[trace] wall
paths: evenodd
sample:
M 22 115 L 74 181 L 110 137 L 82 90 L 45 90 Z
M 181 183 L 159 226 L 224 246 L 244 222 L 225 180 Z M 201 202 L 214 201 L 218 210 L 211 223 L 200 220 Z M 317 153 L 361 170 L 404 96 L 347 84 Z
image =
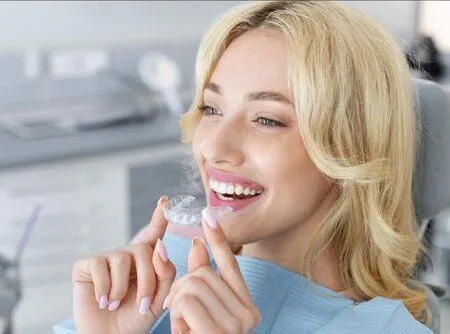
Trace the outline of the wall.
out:
M 141 42 L 146 43 L 157 40 L 168 40 L 197 39 L 207 28 L 213 18 L 234 5 L 245 1 L 0 1 L 0 50 L 13 50 L 34 47 L 48 47 L 69 45 L 118 44 Z M 409 39 L 414 36 L 416 1 L 345 1 L 359 7 L 378 18 L 403 39 Z
M 422 33 L 432 36 L 435 40 L 438 48 L 445 52 L 450 52 L 450 1 L 422 1 L 420 7 L 421 15 L 419 23 L 419 28 Z
M 71 94 L 82 95 L 96 95 L 106 87 L 110 87 L 110 82 L 98 84 L 95 80 L 84 79 L 76 80 L 60 80 L 56 82 L 49 80 L 50 57 L 47 51 L 67 47 L 105 47 L 110 56 L 110 66 L 133 74 L 137 60 L 150 48 L 157 48 L 175 58 L 185 73 L 184 78 L 192 78 L 195 54 L 199 38 L 207 29 L 213 19 L 231 7 L 244 1 L 53 1 L 0 1 L 0 70 L 2 74 L 0 78 L 0 103 L 12 103 L 64 98 Z M 358 7 L 379 19 L 405 44 L 415 35 L 415 17 L 417 5 L 415 1 L 345 1 L 350 4 Z
M 345 1 L 345 2 L 355 6 L 366 12 L 379 20 L 390 30 L 394 33 L 398 41 L 402 46 L 406 46 L 416 36 L 417 22 L 417 18 L 419 3 L 418 1 Z
M 157 40 L 179 40 L 197 38 L 205 31 L 213 18 L 240 1 L 35 1 L 0 1 L 0 49 L 12 50 L 33 47 L 42 47 L 109 44 L 117 44 L 141 42 L 146 43 Z

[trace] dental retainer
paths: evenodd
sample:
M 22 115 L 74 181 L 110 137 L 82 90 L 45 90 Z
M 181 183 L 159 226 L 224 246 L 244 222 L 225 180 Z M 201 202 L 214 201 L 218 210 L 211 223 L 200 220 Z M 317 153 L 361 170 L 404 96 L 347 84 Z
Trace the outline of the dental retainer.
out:
M 195 197 L 191 195 L 178 195 L 169 199 L 169 207 L 164 207 L 164 217 L 171 223 L 179 225 L 191 226 L 194 225 L 200 225 L 202 220 L 202 211 L 204 207 L 197 206 L 192 207 L 191 204 L 195 201 Z M 214 217 L 214 218 L 218 219 L 231 213 L 234 210 L 230 207 L 212 207 L 208 208 L 210 212 Z

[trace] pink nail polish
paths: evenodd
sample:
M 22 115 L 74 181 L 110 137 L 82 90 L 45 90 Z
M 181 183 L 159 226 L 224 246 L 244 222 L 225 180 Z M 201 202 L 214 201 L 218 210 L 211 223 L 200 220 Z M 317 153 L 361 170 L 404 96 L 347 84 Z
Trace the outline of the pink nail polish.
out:
M 139 311 L 142 314 L 147 314 L 149 312 L 151 303 L 151 297 L 147 296 L 148 297 L 144 297 L 141 299 Z
M 197 240 L 201 242 L 203 245 L 207 245 L 206 244 L 203 238 L 199 236 L 195 236 L 192 240 L 191 243 L 191 247 L 193 247 Z
M 160 197 L 157 203 L 158 207 L 164 199 L 165 202 L 166 201 L 168 200 L 168 196 L 167 195 L 163 195 L 165 196 Z
M 202 215 L 208 224 L 212 229 L 215 229 L 217 226 L 217 222 L 213 216 L 212 215 L 207 208 L 206 208 L 202 210 Z
M 163 261 L 166 262 L 168 261 L 168 255 L 167 250 L 163 243 L 160 239 L 158 239 L 156 245 L 156 250 Z
M 101 309 L 105 309 L 108 305 L 108 299 L 106 294 L 105 294 L 100 297 L 99 308 Z
M 113 301 L 109 304 L 108 309 L 109 311 L 113 311 L 117 310 L 120 304 L 120 301 L 116 300 L 114 301 Z

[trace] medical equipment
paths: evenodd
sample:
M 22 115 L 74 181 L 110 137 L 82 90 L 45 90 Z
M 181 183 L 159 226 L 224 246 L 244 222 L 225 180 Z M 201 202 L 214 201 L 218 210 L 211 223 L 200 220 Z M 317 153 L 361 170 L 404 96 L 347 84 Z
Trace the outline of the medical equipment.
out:
M 149 89 L 160 92 L 169 110 L 173 116 L 178 117 L 184 112 L 184 109 L 182 101 L 178 92 L 178 87 L 182 81 L 181 72 L 177 63 L 164 54 L 153 52 L 149 52 L 140 59 L 138 66 L 138 72 L 142 81 L 146 84 Z
M 13 312 L 22 295 L 21 293 L 20 272 L 19 274 L 20 262 L 24 250 L 29 241 L 33 229 L 38 219 L 41 209 L 41 205 L 36 205 L 33 209 L 31 214 L 28 219 L 23 233 L 16 249 L 16 252 L 13 259 L 8 259 L 0 255 L 0 330 L 2 334 L 8 334 L 12 333 L 12 320 Z

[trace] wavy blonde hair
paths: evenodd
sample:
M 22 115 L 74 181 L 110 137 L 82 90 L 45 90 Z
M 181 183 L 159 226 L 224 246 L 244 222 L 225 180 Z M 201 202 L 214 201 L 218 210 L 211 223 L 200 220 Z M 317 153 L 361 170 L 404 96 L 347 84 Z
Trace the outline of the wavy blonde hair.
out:
M 253 29 L 273 29 L 282 32 L 288 43 L 289 85 L 294 102 L 299 127 L 307 152 L 318 169 L 339 187 L 341 195 L 315 234 L 307 251 L 301 259 L 302 271 L 310 279 L 318 254 L 330 246 L 336 256 L 338 275 L 349 291 L 362 301 L 378 296 L 402 300 L 413 316 L 428 325 L 430 318 L 424 291 L 412 278 L 421 245 L 415 235 L 415 220 L 412 195 L 412 183 L 416 138 L 414 103 L 409 69 L 403 54 L 391 35 L 381 24 L 357 10 L 342 3 L 325 1 L 270 1 L 252 3 L 237 7 L 217 19 L 201 41 L 196 63 L 196 97 L 190 109 L 181 117 L 182 141 L 186 144 L 191 142 L 201 115 L 198 107 L 203 101 L 203 90 L 224 51 L 230 43 L 241 35 Z

